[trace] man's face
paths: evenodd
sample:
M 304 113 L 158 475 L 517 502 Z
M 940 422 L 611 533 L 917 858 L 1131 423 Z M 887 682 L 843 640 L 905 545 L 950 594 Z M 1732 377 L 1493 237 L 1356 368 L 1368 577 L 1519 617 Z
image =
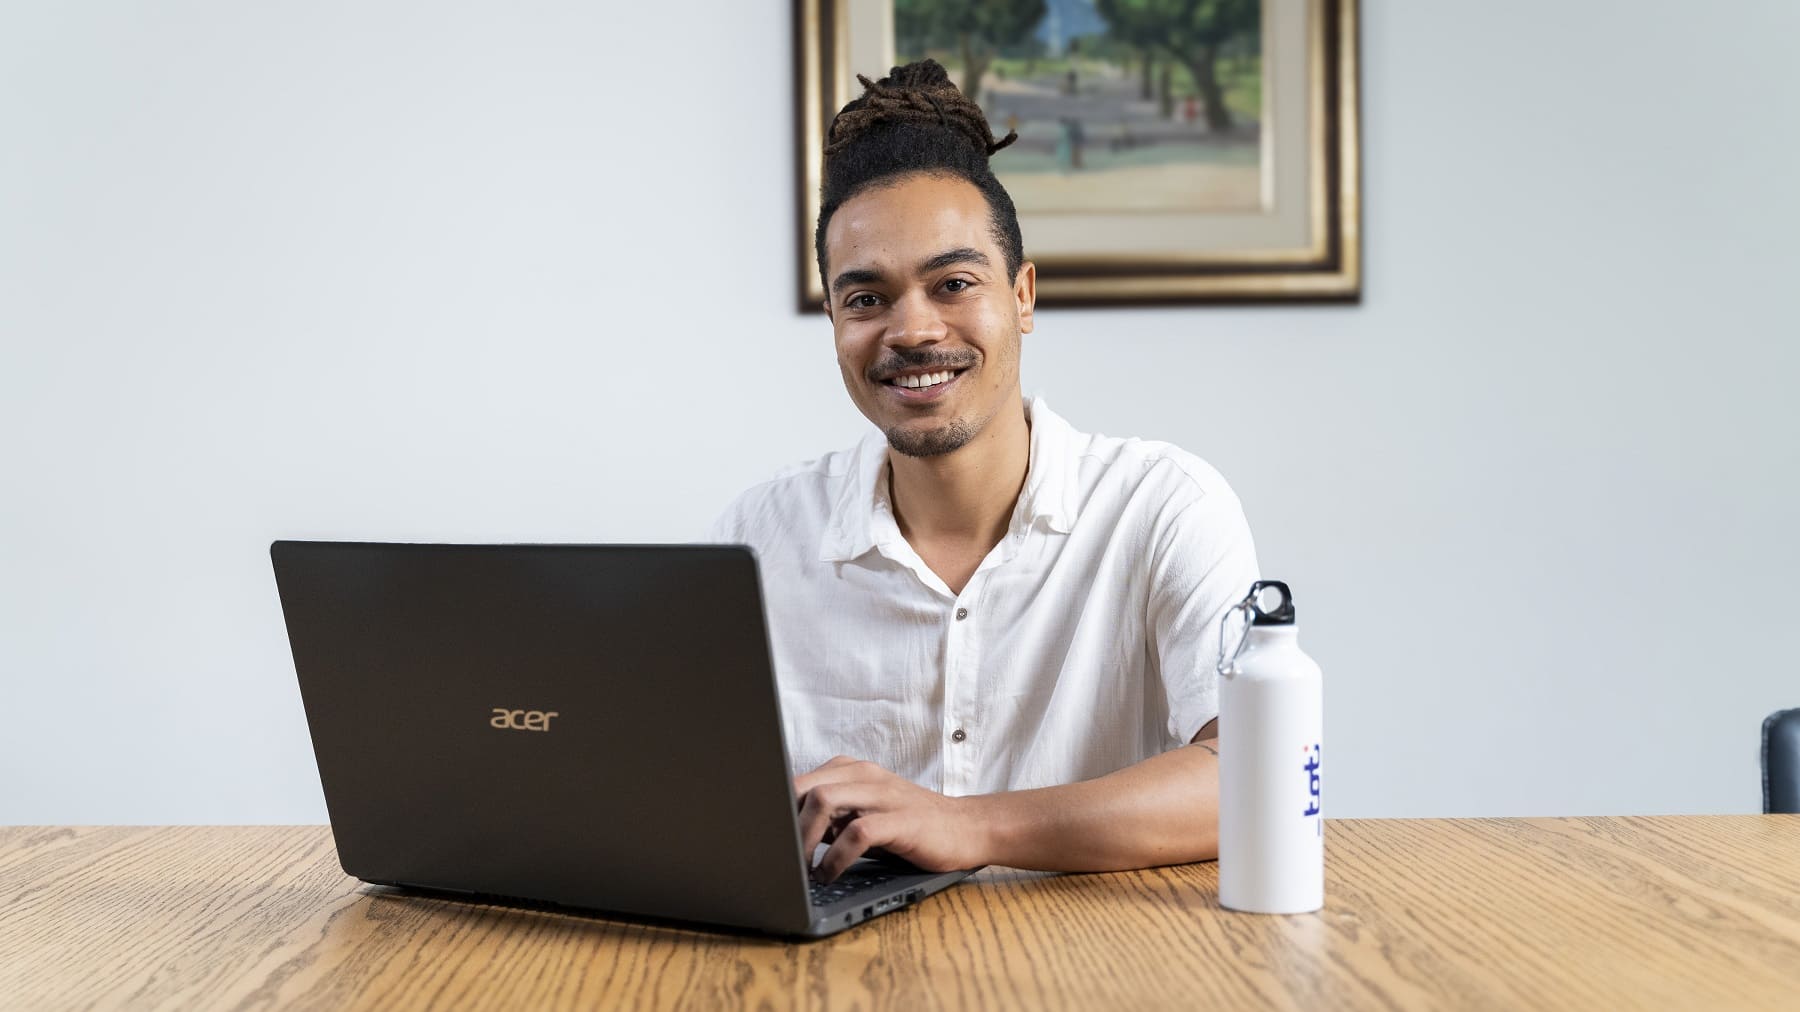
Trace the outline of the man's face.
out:
M 867 190 L 841 205 L 827 225 L 826 239 L 827 311 L 833 323 L 838 360 L 846 387 L 861 412 L 886 434 L 892 448 L 914 457 L 950 453 L 980 434 L 999 411 L 1018 408 L 1020 335 L 1031 331 L 1036 269 L 1027 262 L 1016 279 L 1008 277 L 1002 251 L 991 234 L 991 210 L 979 190 L 962 178 L 919 174 Z

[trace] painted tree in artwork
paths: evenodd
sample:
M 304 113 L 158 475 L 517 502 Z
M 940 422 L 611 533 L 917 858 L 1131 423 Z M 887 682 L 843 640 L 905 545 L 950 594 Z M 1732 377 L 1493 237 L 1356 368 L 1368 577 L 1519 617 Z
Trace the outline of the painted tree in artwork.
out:
M 1140 98 L 1146 100 L 1152 97 L 1152 68 L 1164 50 L 1168 37 L 1167 19 L 1151 9 L 1152 5 L 1141 0 L 1098 0 L 1096 9 L 1108 24 L 1108 34 L 1138 51 L 1143 56 Z M 1161 95 L 1162 114 L 1166 117 L 1170 111 L 1167 66 L 1165 62 Z
M 1097 0 L 1097 9 L 1107 21 L 1115 37 L 1134 46 L 1158 45 L 1187 68 L 1197 88 L 1208 129 L 1216 131 L 1229 130 L 1233 123 L 1218 76 L 1218 59 L 1230 43 L 1241 38 L 1260 38 L 1260 0 Z
M 971 101 L 979 102 L 981 82 L 999 47 L 1024 41 L 1046 14 L 1045 0 L 895 0 L 896 35 L 924 40 L 930 44 L 955 46 L 960 54 L 964 71 L 961 90 Z

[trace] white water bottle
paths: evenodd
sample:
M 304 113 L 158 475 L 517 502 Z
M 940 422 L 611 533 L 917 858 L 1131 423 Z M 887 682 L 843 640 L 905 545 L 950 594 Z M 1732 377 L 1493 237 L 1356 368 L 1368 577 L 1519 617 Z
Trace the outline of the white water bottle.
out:
M 1242 615 L 1249 619 L 1229 659 L 1226 655 L 1227 628 L 1221 630 L 1219 745 L 1219 901 L 1225 908 L 1247 912 L 1280 914 L 1315 911 L 1323 906 L 1323 820 L 1321 802 L 1322 688 L 1320 667 L 1299 649 L 1291 592 L 1282 581 L 1259 581 L 1227 617 Z

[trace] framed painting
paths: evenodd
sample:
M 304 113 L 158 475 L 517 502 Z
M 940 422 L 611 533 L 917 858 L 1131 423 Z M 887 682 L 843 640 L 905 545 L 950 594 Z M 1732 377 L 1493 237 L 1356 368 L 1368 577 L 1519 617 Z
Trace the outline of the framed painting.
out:
M 1357 7 L 1355 0 L 795 0 L 799 174 L 799 300 L 802 310 L 821 311 L 823 298 L 811 238 L 818 211 L 823 139 L 837 110 L 862 92 L 856 73 L 880 79 L 890 67 L 929 56 L 943 64 L 961 90 L 983 108 L 997 137 L 1015 129 L 1020 139 L 994 155 L 991 165 L 1017 206 L 1027 257 L 1037 264 L 1040 305 L 1297 300 L 1357 301 L 1361 294 Z

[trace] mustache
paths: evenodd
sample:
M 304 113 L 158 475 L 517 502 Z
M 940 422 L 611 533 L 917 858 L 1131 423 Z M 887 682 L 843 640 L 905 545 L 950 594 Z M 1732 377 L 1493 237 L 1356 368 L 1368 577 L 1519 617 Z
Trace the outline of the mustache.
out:
M 958 351 L 890 348 L 885 356 L 866 370 L 866 377 L 873 382 L 884 381 L 907 369 L 961 370 L 973 367 L 980 360 L 973 351 Z

